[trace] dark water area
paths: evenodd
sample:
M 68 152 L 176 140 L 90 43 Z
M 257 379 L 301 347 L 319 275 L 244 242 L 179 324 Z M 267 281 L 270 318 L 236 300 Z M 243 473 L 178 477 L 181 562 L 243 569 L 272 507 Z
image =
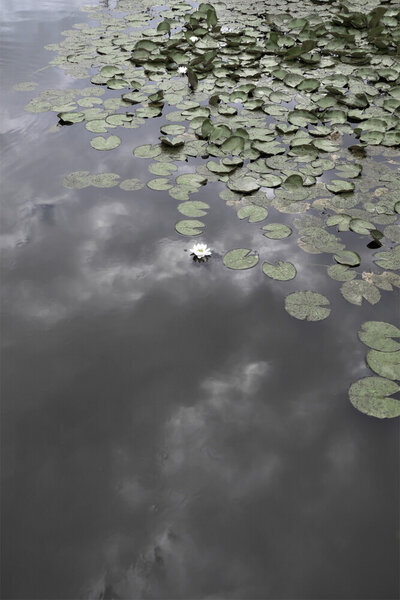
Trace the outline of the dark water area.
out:
M 3 142 L 1 231 L 2 235 L 2 450 L 2 599 L 241 599 L 245 600 L 396 599 L 399 592 L 399 425 L 397 419 L 380 421 L 357 412 L 348 401 L 348 386 L 358 378 L 370 375 L 357 331 L 365 320 L 398 321 L 398 294 L 384 292 L 378 305 L 351 306 L 339 293 L 340 284 L 326 277 L 327 255 L 305 255 L 293 241 L 274 241 L 261 237 L 259 224 L 243 223 L 218 195 L 221 184 L 209 184 L 192 197 L 210 203 L 205 239 L 214 252 L 207 264 L 194 264 L 189 255 L 190 240 L 174 232 L 177 202 L 165 192 L 88 188 L 74 191 L 61 186 L 64 175 L 79 170 L 118 172 L 123 177 L 146 177 L 148 162 L 131 155 L 135 145 L 156 142 L 160 120 L 123 133 L 124 144 L 110 153 L 97 152 L 88 146 L 92 135 L 82 127 L 55 128 L 55 113 L 27 114 L 22 107 L 41 89 L 85 86 L 53 67 L 32 75 L 53 57 L 42 45 L 60 41 L 62 31 L 85 19 L 78 0 L 6 2 L 3 7 L 1 40 L 3 104 L 1 126 Z M 259 247 L 261 261 L 285 256 L 299 268 L 296 280 L 282 283 L 268 279 L 259 268 L 237 273 L 223 267 L 221 256 L 233 247 Z M 331 298 L 332 317 L 315 324 L 295 320 L 283 309 L 286 294 L 303 289 L 317 290 Z M 13 92 L 12 85 L 29 79 L 40 82 L 35 92 Z

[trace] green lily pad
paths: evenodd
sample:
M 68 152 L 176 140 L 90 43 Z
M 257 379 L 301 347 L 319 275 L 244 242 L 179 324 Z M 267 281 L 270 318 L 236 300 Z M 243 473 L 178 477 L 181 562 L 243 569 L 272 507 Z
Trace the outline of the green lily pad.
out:
M 90 143 L 93 148 L 97 150 L 103 151 L 115 149 L 117 147 L 121 144 L 121 139 L 117 136 L 111 135 L 106 138 L 102 136 L 99 136 L 92 139 Z
M 253 267 L 257 265 L 259 261 L 259 257 L 258 253 L 252 253 L 252 250 L 239 248 L 237 249 L 233 249 L 229 251 L 224 255 L 223 260 L 224 265 L 231 269 L 240 270 L 248 269 Z
M 328 184 L 326 184 L 327 189 L 332 192 L 336 194 L 348 192 L 352 192 L 355 188 L 354 183 L 348 181 L 335 179 Z
M 368 321 L 363 323 L 361 329 L 358 333 L 360 340 L 365 344 L 371 348 L 383 352 L 395 352 L 400 350 L 400 343 L 392 338 L 400 338 L 400 329 L 393 325 L 382 321 Z
M 153 163 L 149 166 L 149 170 L 152 174 L 162 176 L 168 176 L 177 170 L 177 166 L 175 164 L 171 163 Z
M 334 255 L 334 259 L 335 259 L 337 263 L 351 267 L 359 266 L 361 262 L 361 258 L 359 254 L 353 251 L 349 251 L 343 250 Z
M 227 183 L 228 188 L 232 191 L 241 193 L 245 193 L 245 194 L 254 192 L 259 190 L 260 186 L 254 178 L 248 177 L 242 177 L 242 178 L 235 180 L 230 179 Z
M 319 321 L 325 319 L 330 315 L 331 309 L 329 308 L 330 302 L 326 297 L 319 293 L 312 291 L 300 291 L 288 295 L 285 300 L 285 309 L 291 316 L 301 320 L 313 321 Z
M 168 178 L 156 178 L 147 182 L 147 186 L 151 189 L 161 191 L 168 190 L 172 188 L 173 187 Z
M 378 418 L 392 418 L 400 416 L 400 401 L 390 397 L 392 395 L 398 392 L 400 388 L 397 384 L 390 380 L 379 377 L 367 377 L 357 381 L 350 386 L 349 393 L 350 400 L 354 407 L 363 413 Z
M 70 174 L 64 177 L 62 182 L 65 187 L 71 189 L 82 189 L 91 186 L 90 173 L 87 171 L 77 171 Z
M 175 224 L 175 230 L 182 235 L 189 236 L 194 236 L 201 235 L 205 227 L 204 223 L 198 220 L 192 219 L 194 220 L 181 220 Z
M 105 172 L 104 173 L 92 174 L 90 177 L 91 186 L 92 184 L 94 187 L 103 188 L 110 188 L 118 185 L 120 177 L 118 174 Z
M 143 146 L 139 146 L 134 149 L 133 153 L 136 157 L 143 158 L 154 158 L 160 155 L 161 153 L 161 149 L 159 146 L 145 145 L 141 145 Z
M 343 297 L 349 302 L 355 305 L 361 306 L 363 299 L 373 305 L 380 301 L 381 295 L 379 289 L 372 284 L 362 280 L 353 280 L 351 281 L 347 281 L 342 285 L 341 290 Z
M 263 226 L 264 236 L 271 239 L 283 239 L 291 235 L 292 232 L 291 228 L 286 225 L 277 223 L 273 223 Z
M 138 179 L 137 178 L 134 178 L 130 179 L 126 179 L 121 182 L 119 187 L 124 190 L 127 191 L 136 191 L 141 189 L 144 187 L 144 183 Z
M 333 279 L 337 281 L 349 281 L 353 279 L 357 276 L 356 272 L 351 270 L 348 266 L 340 264 L 336 264 L 329 267 L 327 270 L 328 275 Z
M 377 374 L 388 379 L 395 380 L 400 380 L 400 350 L 392 352 L 387 351 L 383 352 L 373 349 L 368 352 L 366 359 L 369 367 Z
M 266 208 L 252 204 L 241 207 L 238 211 L 237 215 L 239 219 L 248 219 L 248 223 L 253 223 L 262 221 L 268 216 L 268 212 Z
M 294 279 L 297 273 L 295 266 L 289 262 L 278 261 L 277 265 L 266 262 L 263 263 L 262 268 L 263 272 L 269 277 L 276 280 L 282 281 L 286 281 Z
M 69 124 L 77 123 L 83 121 L 86 115 L 82 112 L 60 112 L 57 116 L 62 123 Z
M 391 250 L 379 252 L 375 254 L 374 259 L 373 259 L 376 264 L 384 269 L 388 269 L 395 270 L 400 269 L 400 244 Z
M 193 217 L 200 217 L 205 215 L 210 207 L 207 203 L 200 201 L 187 201 L 178 205 L 178 209 L 180 213 L 186 216 Z

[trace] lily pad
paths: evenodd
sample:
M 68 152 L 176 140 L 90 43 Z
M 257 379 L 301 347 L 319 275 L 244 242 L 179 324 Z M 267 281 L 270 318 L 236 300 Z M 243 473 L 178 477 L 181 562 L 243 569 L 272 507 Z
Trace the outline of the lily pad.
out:
M 232 191 L 241 193 L 245 193 L 245 194 L 254 192 L 259 190 L 260 186 L 254 178 L 248 177 L 242 177 L 242 178 L 235 180 L 230 179 L 227 183 L 228 188 Z
M 350 386 L 349 393 L 350 400 L 354 407 L 363 413 L 378 418 L 392 418 L 400 416 L 400 401 L 390 397 L 400 390 L 399 386 L 391 380 L 379 377 L 367 377 L 357 381 Z
M 224 255 L 223 260 L 224 265 L 231 269 L 238 270 L 242 270 L 251 268 L 257 265 L 259 261 L 259 255 L 251 250 L 247 249 L 237 248 L 239 249 L 233 249 L 229 251 Z
M 248 223 L 253 223 L 262 221 L 268 216 L 268 212 L 266 208 L 252 204 L 241 207 L 238 211 L 237 215 L 239 219 L 248 219 Z
M 175 224 L 175 230 L 182 235 L 189 236 L 194 236 L 201 235 L 205 227 L 204 223 L 198 220 L 192 219 L 194 220 L 181 220 Z
M 271 239 L 283 239 L 291 235 L 292 231 L 291 228 L 286 225 L 277 223 L 271 223 L 266 225 L 262 228 L 264 232 L 264 236 Z
M 200 201 L 187 201 L 178 205 L 178 209 L 180 213 L 186 216 L 193 217 L 200 217 L 205 215 L 210 207 L 207 203 Z
M 92 139 L 90 143 L 94 149 L 102 151 L 111 150 L 117 147 L 121 144 L 121 139 L 117 136 L 111 135 L 106 138 L 102 136 L 99 136 Z
M 362 280 L 353 280 L 351 281 L 346 281 L 341 288 L 341 292 L 344 298 L 349 302 L 356 305 L 361 306 L 363 299 L 373 305 L 380 301 L 381 295 L 379 289 L 372 284 Z
M 65 187 L 71 189 L 82 189 L 91 186 L 90 173 L 87 171 L 77 171 L 70 174 L 64 177 L 62 182 Z
M 359 266 L 361 262 L 361 258 L 359 254 L 353 251 L 349 251 L 343 250 L 334 255 L 334 259 L 335 259 L 337 263 L 351 267 Z
M 369 367 L 377 374 L 388 379 L 395 380 L 400 380 L 400 350 L 392 352 L 387 351 L 383 352 L 373 349 L 368 352 L 366 359 Z
M 121 182 L 119 187 L 124 190 L 127 191 L 136 191 L 141 189 L 144 187 L 144 183 L 138 179 L 136 178 L 132 178 L 130 179 L 126 179 Z
M 326 318 L 330 315 L 331 309 L 329 308 L 330 302 L 326 297 L 319 293 L 312 291 L 300 291 L 288 295 L 285 300 L 285 309 L 291 316 L 301 320 L 313 321 L 313 322 L 322 320 Z
M 352 192 L 355 188 L 354 183 L 344 180 L 334 179 L 328 184 L 326 184 L 327 189 L 332 192 L 336 194 L 348 192 Z
M 297 272 L 295 267 L 292 263 L 288 262 L 278 261 L 278 263 L 273 264 L 266 262 L 263 263 L 262 268 L 263 272 L 269 277 L 276 280 L 285 281 L 291 280 L 295 278 Z
M 133 153 L 136 157 L 143 158 L 153 158 L 158 156 L 161 154 L 161 150 L 159 146 L 145 145 L 141 145 L 143 146 L 139 146 L 134 149 Z
M 358 333 L 360 340 L 365 344 L 371 348 L 383 352 L 395 352 L 400 350 L 400 342 L 399 342 L 392 338 L 400 338 L 400 329 L 393 325 L 392 324 L 380 321 L 368 321 L 363 324 L 361 329 Z

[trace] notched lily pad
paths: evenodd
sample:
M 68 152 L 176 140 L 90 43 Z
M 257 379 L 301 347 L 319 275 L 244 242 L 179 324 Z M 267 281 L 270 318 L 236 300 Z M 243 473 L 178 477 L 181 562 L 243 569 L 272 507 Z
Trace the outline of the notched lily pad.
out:
M 237 248 L 239 249 L 233 249 L 229 251 L 224 255 L 223 260 L 224 265 L 231 269 L 238 270 L 242 270 L 251 268 L 257 265 L 259 261 L 259 256 L 257 252 L 253 253 L 253 250 L 247 249 Z
M 175 224 L 175 230 L 182 235 L 189 236 L 194 236 L 201 235 L 205 227 L 204 223 L 198 220 L 192 219 L 194 220 L 181 220 Z
M 357 410 L 368 415 L 378 418 L 392 418 L 400 416 L 400 401 L 390 397 L 400 390 L 399 386 L 392 381 L 381 377 L 366 377 L 357 381 L 350 386 L 349 393 L 350 401 Z
M 291 235 L 292 231 L 291 228 L 286 225 L 277 223 L 271 223 L 261 228 L 264 232 L 264 236 L 270 239 L 283 239 Z
M 275 265 L 267 262 L 263 262 L 262 269 L 264 274 L 273 279 L 281 281 L 288 281 L 294 279 L 297 273 L 295 266 L 289 262 L 278 261 Z
M 394 352 L 400 349 L 400 342 L 392 338 L 400 338 L 400 329 L 390 323 L 379 321 L 368 321 L 363 324 L 361 329 L 358 333 L 359 339 L 365 344 L 371 348 L 383 352 Z
M 366 359 L 368 366 L 377 374 L 388 379 L 395 380 L 400 380 L 400 350 L 389 352 L 387 351 L 383 352 L 373 349 L 368 352 Z
M 252 204 L 241 207 L 238 211 L 237 215 L 239 219 L 248 219 L 248 223 L 254 223 L 263 221 L 268 215 L 268 212 L 266 208 Z
M 288 295 L 285 299 L 285 309 L 291 316 L 301 320 L 305 320 L 314 322 L 326 319 L 330 315 L 331 309 L 329 308 L 330 304 L 329 300 L 321 294 L 313 291 L 300 291 Z
M 121 139 L 117 136 L 111 135 L 106 138 L 102 136 L 99 136 L 92 139 L 90 143 L 93 148 L 100 151 L 105 151 L 114 149 L 121 144 Z

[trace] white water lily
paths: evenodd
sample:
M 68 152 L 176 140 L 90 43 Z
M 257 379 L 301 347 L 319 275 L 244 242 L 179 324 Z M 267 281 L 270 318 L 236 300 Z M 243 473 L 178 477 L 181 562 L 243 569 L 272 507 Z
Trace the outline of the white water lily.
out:
M 212 254 L 210 248 L 208 248 L 207 244 L 201 243 L 196 243 L 190 250 L 191 254 L 192 254 L 198 259 L 202 259 L 206 258 Z
M 181 74 L 186 74 L 187 71 L 187 67 L 183 66 L 179 66 L 178 69 L 178 73 Z
M 219 45 L 220 48 L 228 46 L 227 45 L 227 43 L 225 42 L 220 42 Z
M 227 26 L 222 26 L 220 31 L 222 32 L 220 33 L 231 33 L 233 31 L 232 28 L 231 28 Z
M 198 41 L 200 39 L 196 36 L 192 36 L 189 38 L 192 43 L 194 43 Z

